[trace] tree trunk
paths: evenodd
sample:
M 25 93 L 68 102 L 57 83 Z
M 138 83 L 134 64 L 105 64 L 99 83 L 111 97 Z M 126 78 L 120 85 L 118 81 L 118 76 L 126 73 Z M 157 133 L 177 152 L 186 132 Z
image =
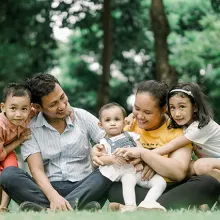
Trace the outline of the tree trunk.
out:
M 175 70 L 169 63 L 167 39 L 168 36 L 170 31 L 169 25 L 162 0 L 152 0 L 152 2 L 150 10 L 150 15 L 153 33 L 154 33 L 154 45 L 155 49 L 156 69 L 156 76 L 157 80 L 164 81 L 169 85 L 167 86 L 171 86 L 177 82 L 177 74 Z
M 110 78 L 110 67 L 112 56 L 112 26 L 111 15 L 110 2 L 112 2 L 108 0 L 104 0 L 103 24 L 104 36 L 104 40 L 103 45 L 104 45 L 103 49 L 102 60 L 102 67 L 103 69 L 101 77 L 100 75 L 100 80 L 98 92 L 98 101 L 97 106 L 98 110 L 105 104 L 109 102 L 109 90 L 110 84 L 109 86 Z

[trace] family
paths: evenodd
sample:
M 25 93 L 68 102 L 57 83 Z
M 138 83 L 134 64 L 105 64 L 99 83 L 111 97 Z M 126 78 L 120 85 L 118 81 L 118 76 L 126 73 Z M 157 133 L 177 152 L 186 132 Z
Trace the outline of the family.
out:
M 196 83 L 179 83 L 169 90 L 165 83 L 152 80 L 142 82 L 138 84 L 136 92 L 133 113 L 127 117 L 124 109 L 116 103 L 110 103 L 100 108 L 99 119 L 83 109 L 70 107 L 68 99 L 59 82 L 55 77 L 49 74 L 38 74 L 29 79 L 23 84 L 10 83 L 4 90 L 0 116 L 0 172 L 1 197 L 0 212 L 7 212 L 10 199 L 14 200 L 19 206 L 20 211 L 61 211 L 82 210 L 95 211 L 101 209 L 107 200 L 109 200 L 109 210 L 114 211 L 127 212 L 139 210 L 155 210 L 166 211 L 170 209 L 191 208 L 198 208 L 205 204 L 211 208 L 218 199 L 220 192 L 220 127 L 212 118 L 212 112 L 204 94 Z M 13 150 L 20 146 L 24 161 L 28 163 L 31 175 L 18 167 L 17 158 Z M 196 155 L 197 160 L 192 160 L 192 152 Z M 96 144 L 93 148 L 91 145 L 91 140 Z M 130 126 L 125 126 L 127 120 Z

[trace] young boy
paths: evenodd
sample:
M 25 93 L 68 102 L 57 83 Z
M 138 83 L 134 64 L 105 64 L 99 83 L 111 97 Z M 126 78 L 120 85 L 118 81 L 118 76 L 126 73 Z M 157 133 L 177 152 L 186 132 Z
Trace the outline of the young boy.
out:
M 27 128 L 28 123 L 30 122 L 31 116 L 31 94 L 29 90 L 23 84 L 10 83 L 3 91 L 3 99 L 1 104 L 0 123 L 0 174 L 4 168 L 11 166 L 18 166 L 17 158 L 14 149 L 20 146 L 20 144 L 26 140 L 31 138 L 30 133 L 31 135 L 30 129 Z M 2 190 L 2 195 L 0 207 L 0 212 L 7 212 L 8 210 L 7 208 L 9 204 L 10 200 L 7 194 Z
M 130 164 L 121 157 L 115 156 L 113 152 L 118 148 L 133 147 L 142 147 L 139 141 L 140 136 L 133 132 L 124 132 L 125 121 L 126 113 L 123 107 L 122 107 L 116 103 L 109 103 L 101 108 L 99 112 L 99 120 L 100 118 L 99 126 L 105 130 L 106 134 L 105 138 L 100 140 L 100 144 L 104 145 L 104 152 L 107 153 L 106 156 L 102 156 L 99 158 L 105 165 L 100 167 L 100 171 L 102 175 L 108 178 L 112 181 L 122 181 L 123 195 L 125 206 L 121 206 L 119 203 L 110 203 L 110 209 L 116 211 L 114 210 L 119 210 L 122 212 L 134 211 L 137 209 L 142 210 L 142 203 L 148 203 L 149 209 L 153 208 L 159 210 L 166 211 L 166 209 L 158 203 L 156 201 L 164 191 L 166 187 L 166 183 L 164 179 L 157 174 L 149 181 L 142 181 L 141 172 L 137 172 L 134 166 Z M 137 208 L 136 204 L 135 187 L 136 184 L 146 188 L 150 189 L 148 193 L 145 198 Z

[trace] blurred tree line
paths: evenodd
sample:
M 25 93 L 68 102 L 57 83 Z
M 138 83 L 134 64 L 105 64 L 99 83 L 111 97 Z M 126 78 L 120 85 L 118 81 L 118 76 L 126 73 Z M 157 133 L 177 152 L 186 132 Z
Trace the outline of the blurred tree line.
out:
M 0 2 L 0 26 L 1 30 L 0 41 L 0 88 L 11 81 L 22 81 L 36 73 L 42 72 L 55 74 L 60 80 L 69 98 L 71 105 L 84 108 L 95 114 L 101 105 L 107 102 L 114 101 L 119 103 L 129 110 L 127 104 L 127 99 L 134 91 L 135 85 L 142 80 L 154 79 L 165 80 L 170 86 L 177 81 L 193 81 L 199 83 L 211 100 L 217 121 L 220 122 L 220 106 L 218 102 L 220 98 L 219 88 L 220 84 L 220 46 L 219 42 L 220 36 L 219 30 L 220 26 L 220 0 L 193 0 L 99 0 L 21 0 L 17 1 L 9 0 Z M 71 32 L 68 42 L 56 41 L 52 29 L 57 26 L 70 28 Z

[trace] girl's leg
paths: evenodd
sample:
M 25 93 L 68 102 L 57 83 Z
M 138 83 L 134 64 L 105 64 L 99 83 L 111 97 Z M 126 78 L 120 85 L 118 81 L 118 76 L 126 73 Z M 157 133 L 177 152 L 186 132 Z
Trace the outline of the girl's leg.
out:
M 147 188 L 151 188 L 150 189 L 147 194 L 144 200 L 149 201 L 157 201 L 157 200 L 162 194 L 166 188 L 166 184 L 167 185 L 165 180 L 164 179 L 164 178 L 157 174 L 155 174 L 151 180 L 147 183 Z M 143 187 L 145 186 L 138 184 Z
M 164 178 L 157 174 L 155 174 L 151 180 L 146 184 L 145 181 L 141 181 L 140 183 L 137 183 L 143 187 L 144 187 L 144 182 L 146 185 L 145 187 L 151 188 L 150 189 L 145 198 L 139 205 L 138 208 L 138 210 L 147 210 L 145 211 L 152 210 L 157 210 L 166 211 L 166 209 L 157 202 L 157 200 L 162 194 L 166 188 L 166 182 L 164 179 Z
M 135 191 L 136 179 L 135 174 L 128 173 L 124 175 L 123 175 L 121 179 L 123 192 L 123 196 L 125 204 L 125 205 L 136 206 L 136 200 Z
M 208 175 L 212 176 L 218 180 L 220 183 L 220 159 L 214 158 L 203 158 L 196 160 L 193 166 L 193 167 L 195 171 L 196 175 Z

